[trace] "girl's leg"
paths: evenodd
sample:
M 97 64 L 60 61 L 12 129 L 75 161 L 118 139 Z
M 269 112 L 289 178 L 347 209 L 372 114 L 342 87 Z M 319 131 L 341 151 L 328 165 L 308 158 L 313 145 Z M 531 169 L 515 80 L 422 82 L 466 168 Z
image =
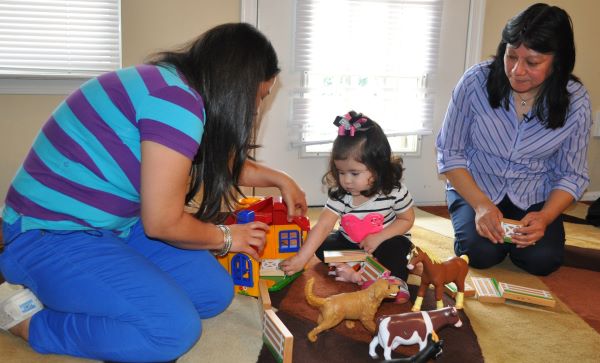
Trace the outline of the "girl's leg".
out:
M 351 242 L 344 238 L 342 234 L 339 231 L 335 231 L 328 236 L 315 253 L 319 260 L 324 261 L 324 251 L 331 251 L 353 249 L 360 249 L 359 245 Z
M 547 226 L 544 236 L 532 246 L 524 248 L 517 248 L 511 244 L 510 254 L 510 258 L 515 265 L 532 274 L 537 275 L 545 276 L 558 269 L 562 264 L 564 255 L 565 235 L 563 220 L 560 216 Z M 522 219 L 528 212 L 541 210 L 544 204 L 544 202 L 531 206 L 526 212 L 513 205 L 507 197 L 500 205 L 502 211 L 506 218 L 518 220 Z
M 469 265 L 475 268 L 489 268 L 503 261 L 509 251 L 510 247 L 505 244 L 495 244 L 477 233 L 475 223 L 475 212 L 465 200 L 456 191 L 450 190 L 447 193 L 447 202 L 455 234 L 454 250 L 457 256 L 465 254 L 469 257 Z
M 408 271 L 406 267 L 408 262 L 407 256 L 410 252 L 412 245 L 411 241 L 405 236 L 396 236 L 385 241 L 380 244 L 373 254 L 376 259 L 384 266 L 389 269 L 392 275 L 400 278 L 405 281 L 408 279 Z
M 154 264 L 111 232 L 47 232 L 35 230 L 21 234 L 12 240 L 0 257 L 0 266 L 7 281 L 29 287 L 44 304 L 45 308 L 33 316 L 30 323 L 29 338 L 30 345 L 38 352 L 70 355 L 105 360 L 147 362 L 167 361 L 179 357 L 195 343 L 201 331 L 201 323 L 197 312 L 185 290 L 179 287 L 175 279 L 167 275 Z

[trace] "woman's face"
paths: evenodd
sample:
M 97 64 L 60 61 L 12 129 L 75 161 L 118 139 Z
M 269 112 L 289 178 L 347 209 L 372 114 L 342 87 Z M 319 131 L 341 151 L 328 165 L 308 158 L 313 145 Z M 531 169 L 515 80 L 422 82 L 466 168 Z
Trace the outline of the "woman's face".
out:
M 266 97 L 270 94 L 272 89 L 276 82 L 277 77 L 274 77 L 270 79 L 271 80 L 261 82 L 259 86 L 257 95 L 256 100 L 256 116 L 259 113 L 261 104 L 265 97 Z
M 521 94 L 526 93 L 532 96 L 536 95 L 538 90 L 541 85 L 552 72 L 553 54 L 548 54 L 540 53 L 528 48 L 522 44 L 518 47 L 514 47 L 513 45 L 507 44 L 506 50 L 504 56 L 504 70 L 514 91 Z

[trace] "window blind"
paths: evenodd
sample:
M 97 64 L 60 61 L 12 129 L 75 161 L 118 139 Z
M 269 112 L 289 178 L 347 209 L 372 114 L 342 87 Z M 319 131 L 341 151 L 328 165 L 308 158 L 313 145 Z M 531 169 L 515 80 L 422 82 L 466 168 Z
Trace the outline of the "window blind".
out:
M 435 90 L 443 0 L 296 0 L 295 10 L 294 69 L 300 74 L 301 83 L 292 97 L 291 133 L 294 146 L 328 143 L 336 136 L 332 126 L 333 118 L 350 110 L 361 112 L 381 124 L 388 136 L 432 134 L 433 97 Z
M 11 78 L 87 78 L 121 67 L 120 20 L 120 0 L 115 0 L 0 0 L 0 77 Z

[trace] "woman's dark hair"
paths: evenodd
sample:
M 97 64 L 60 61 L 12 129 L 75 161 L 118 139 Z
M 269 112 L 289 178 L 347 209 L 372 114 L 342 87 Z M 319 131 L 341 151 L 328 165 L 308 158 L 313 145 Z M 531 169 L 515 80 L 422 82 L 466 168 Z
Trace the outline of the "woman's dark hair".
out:
M 185 203 L 191 202 L 202 190 L 202 199 L 196 215 L 199 219 L 207 221 L 217 221 L 223 205 L 231 211 L 240 192 L 238 183 L 243 164 L 249 156 L 249 151 L 254 148 L 254 129 L 256 125 L 256 100 L 261 82 L 270 80 L 279 73 L 278 60 L 275 50 L 269 40 L 253 26 L 245 23 L 231 23 L 217 26 L 209 30 L 190 43 L 179 50 L 159 53 L 151 60 L 150 64 L 173 64 L 186 79 L 189 84 L 202 96 L 205 107 L 206 117 L 202 142 L 192 164 L 190 185 Z
M 345 117 L 337 117 L 334 123 L 339 128 L 341 119 L 349 129 L 358 122 L 360 126 L 356 128 L 352 135 L 348 130 L 336 138 L 333 144 L 329 164 L 329 170 L 323 177 L 323 183 L 328 186 L 328 194 L 331 198 L 340 200 L 347 193 L 340 185 L 338 172 L 334 162 L 338 160 L 344 160 L 352 158 L 364 164 L 372 174 L 373 178 L 372 187 L 360 194 L 369 197 L 377 193 L 388 194 L 395 188 L 400 188 L 403 171 L 402 159 L 392 154 L 389 142 L 383 130 L 376 122 L 361 114 L 351 110 Z
M 517 47 L 522 44 L 536 52 L 553 55 L 552 71 L 548 77 L 543 83 L 537 96 L 533 109 L 534 114 L 548 128 L 554 129 L 564 126 L 570 97 L 567 86 L 570 79 L 580 82 L 578 78 L 572 74 L 575 63 L 575 49 L 572 22 L 567 12 L 560 8 L 542 3 L 538 3 L 531 6 L 508 21 L 502 32 L 502 37 L 493 61 L 490 65 L 490 71 L 487 82 L 487 88 L 490 105 L 494 108 L 502 106 L 509 108 L 511 92 L 511 87 L 504 70 L 504 55 L 508 44 Z

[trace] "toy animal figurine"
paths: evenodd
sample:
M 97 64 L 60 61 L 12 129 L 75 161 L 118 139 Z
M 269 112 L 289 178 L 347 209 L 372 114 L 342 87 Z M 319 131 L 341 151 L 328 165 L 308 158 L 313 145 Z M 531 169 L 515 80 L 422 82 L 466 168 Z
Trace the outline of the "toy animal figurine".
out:
M 305 286 L 305 293 L 307 301 L 310 305 L 319 309 L 318 325 L 307 334 L 308 338 L 311 342 L 315 342 L 319 333 L 334 327 L 345 319 L 347 328 L 354 328 L 354 320 L 360 320 L 363 325 L 369 332 L 374 333 L 376 330 L 376 325 L 374 320 L 375 314 L 384 298 L 389 297 L 394 297 L 399 291 L 398 286 L 393 284 L 389 281 L 384 279 L 377 280 L 369 288 L 362 290 L 353 292 L 336 294 L 325 298 L 314 295 L 313 292 L 314 278 L 310 278 Z
M 391 351 L 395 349 L 400 345 L 406 345 L 419 344 L 420 351 L 425 350 L 427 343 L 427 336 L 431 335 L 433 341 L 439 341 L 436 331 L 449 324 L 459 327 L 462 326 L 462 322 L 455 307 L 448 307 L 431 311 L 413 312 L 391 315 L 386 315 L 382 316 L 377 319 L 377 332 L 369 346 L 369 354 L 374 359 L 378 357 L 375 350 L 379 344 L 384 348 L 384 356 L 386 360 L 391 360 Z
M 442 297 L 444 292 L 444 284 L 454 282 L 457 287 L 456 302 L 455 307 L 462 310 L 464 297 L 464 284 L 468 271 L 468 258 L 465 254 L 459 257 L 455 257 L 443 262 L 422 248 L 415 246 L 411 251 L 408 257 L 409 261 L 406 267 L 411 271 L 420 261 L 423 265 L 423 271 L 421 277 L 421 281 L 414 304 L 411 311 L 420 311 L 423 298 L 430 284 L 433 284 L 435 288 L 436 306 L 439 309 L 443 307 Z
M 389 363 L 393 362 L 408 363 L 425 363 L 429 362 L 433 359 L 437 359 L 442 352 L 442 348 L 445 340 L 434 341 L 432 338 L 432 334 L 428 334 L 427 339 L 427 344 L 425 349 L 419 351 L 412 356 L 409 357 L 395 358 L 383 361 Z

